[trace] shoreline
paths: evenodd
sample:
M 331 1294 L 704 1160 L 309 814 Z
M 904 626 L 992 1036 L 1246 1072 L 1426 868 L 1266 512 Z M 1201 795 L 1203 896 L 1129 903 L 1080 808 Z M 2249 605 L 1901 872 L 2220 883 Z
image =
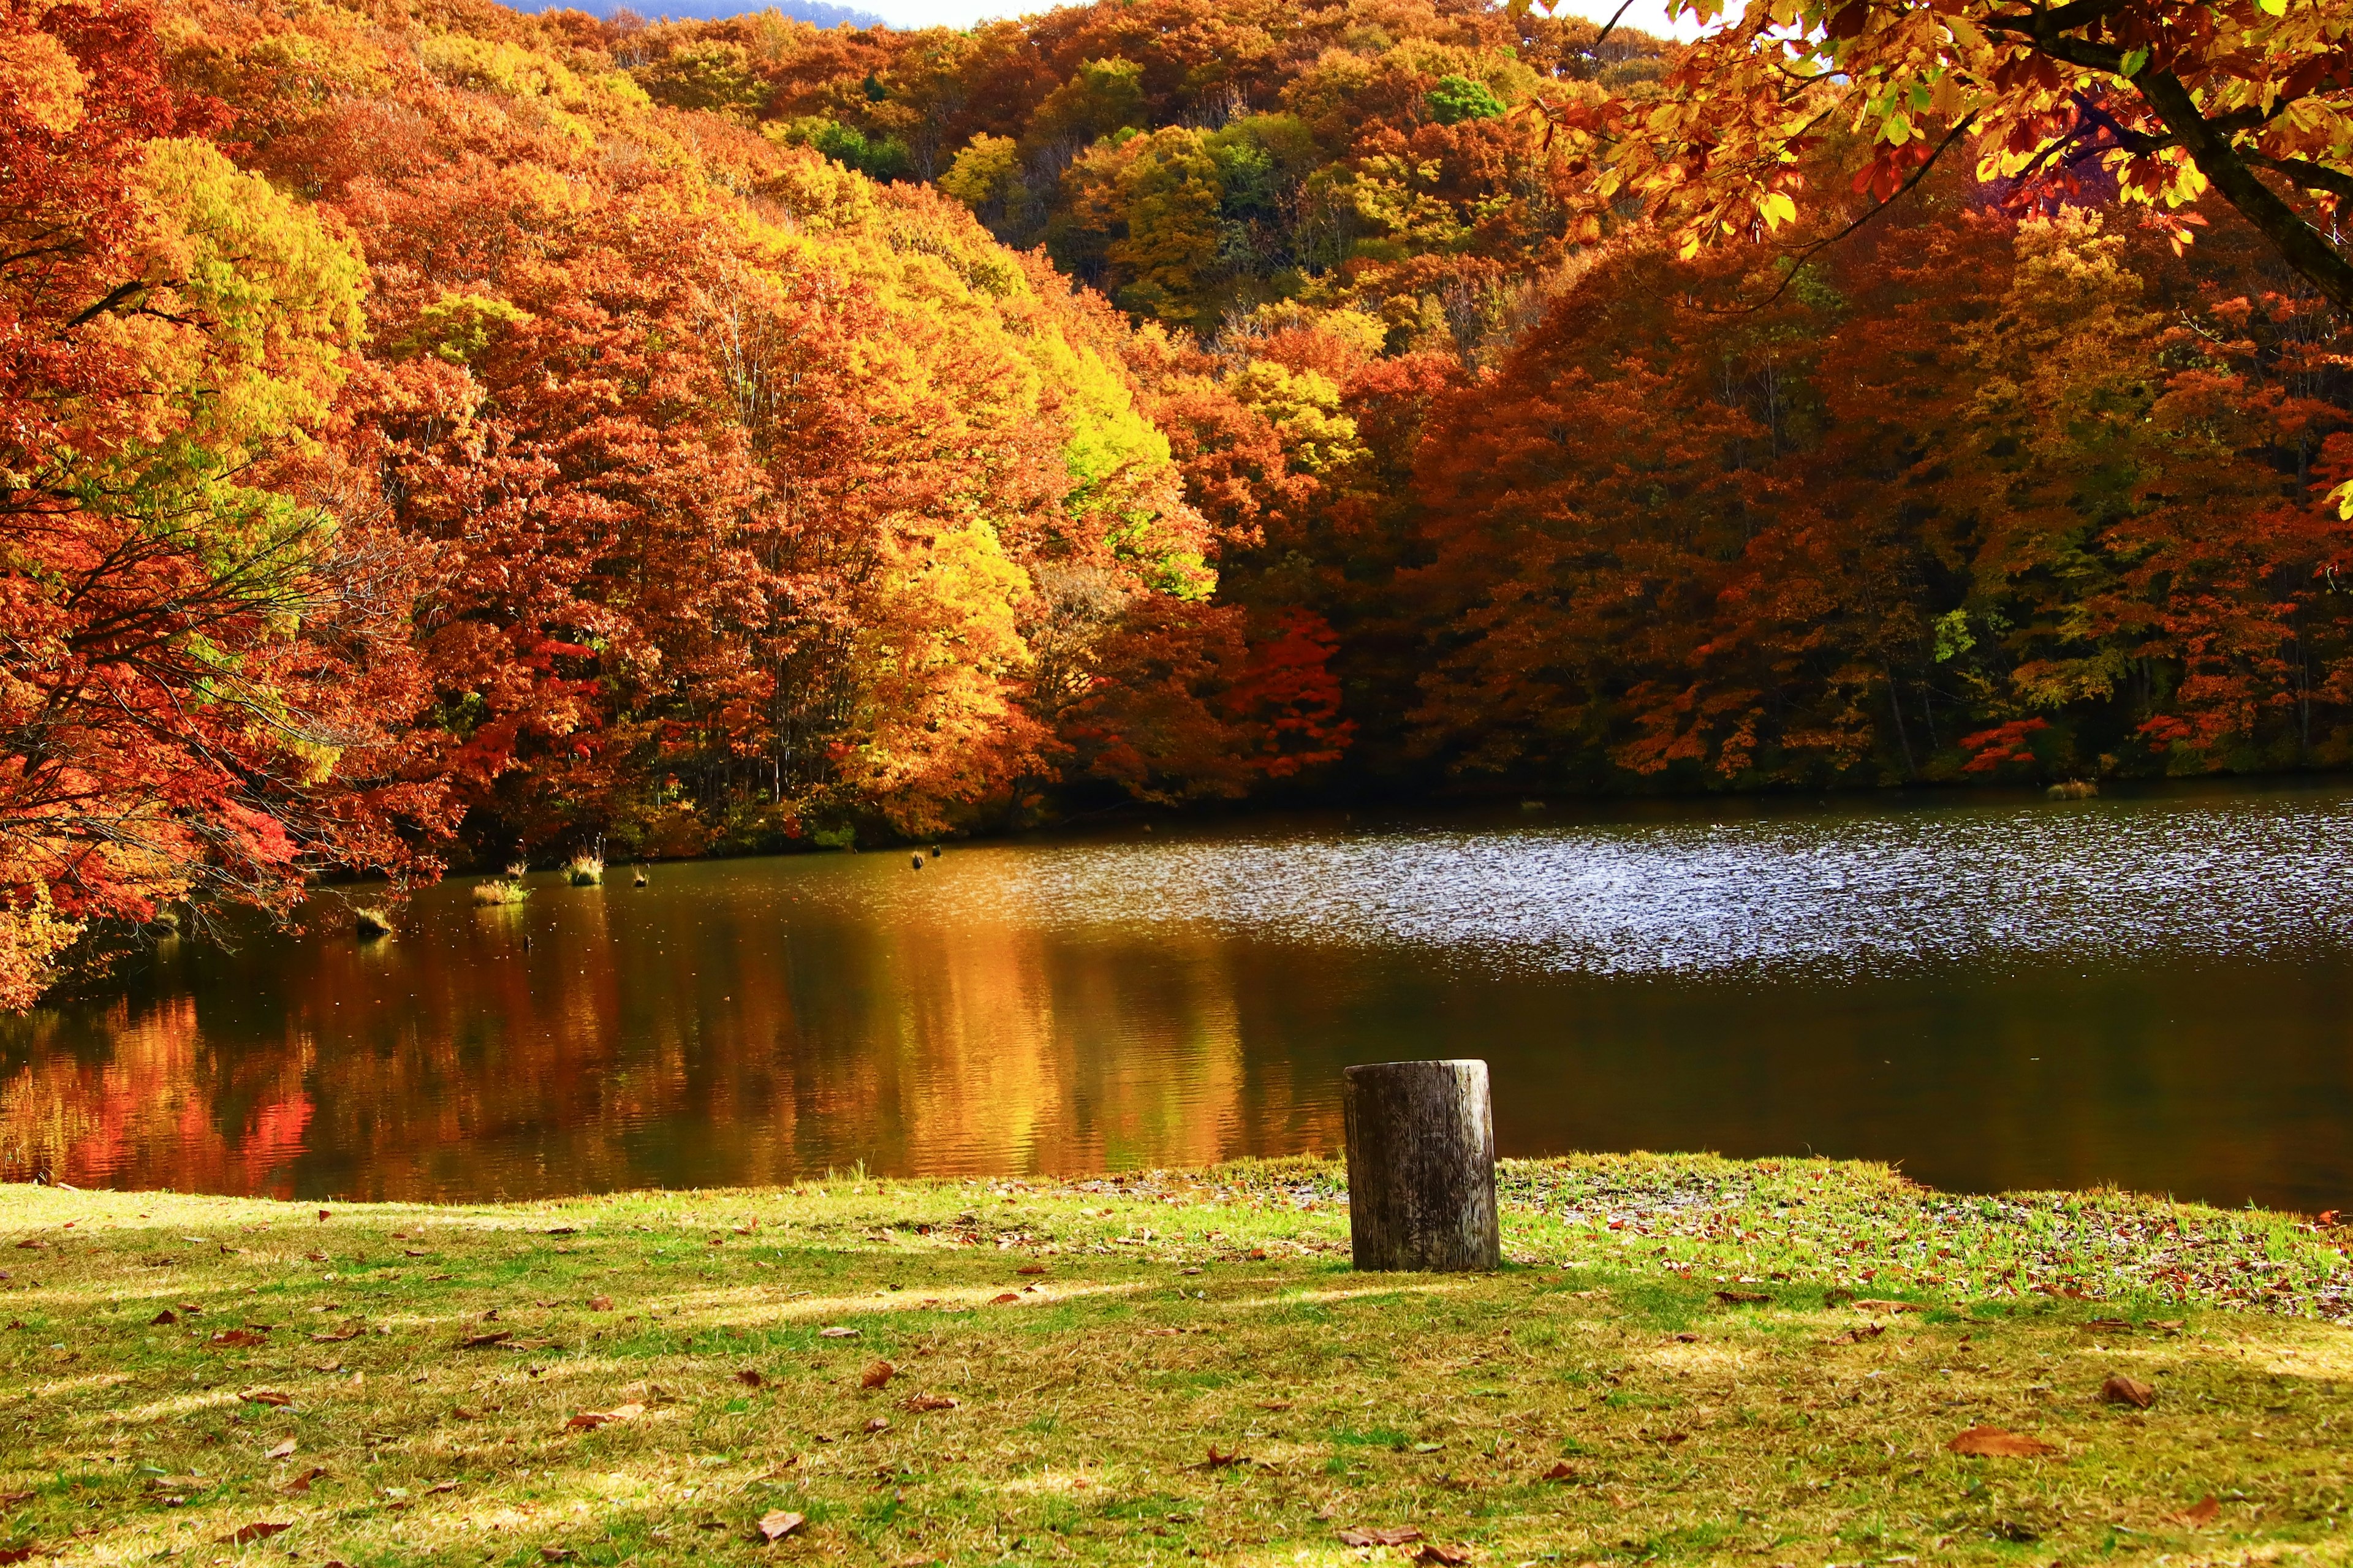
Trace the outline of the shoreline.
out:
M 491 1205 L 308 1204 L 148 1193 L 0 1188 L 7 1436 L 0 1445 L 0 1551 L 97 1563 L 178 1555 L 315 1562 L 1103 1561 L 1343 1562 L 1798 1562 L 2306 1554 L 2337 1562 L 2353 1440 L 2333 1425 L 2353 1375 L 2345 1230 L 2110 1192 L 1957 1197 L 1861 1163 L 1638 1155 L 1505 1162 L 1500 1175 L 1506 1265 L 1492 1276 L 1359 1275 L 1349 1269 L 1340 1167 L 1306 1158 L 1065 1181 L 827 1181 L 791 1188 L 643 1193 Z M 2028 1458 L 1953 1452 L 1980 1427 L 2010 1434 Z

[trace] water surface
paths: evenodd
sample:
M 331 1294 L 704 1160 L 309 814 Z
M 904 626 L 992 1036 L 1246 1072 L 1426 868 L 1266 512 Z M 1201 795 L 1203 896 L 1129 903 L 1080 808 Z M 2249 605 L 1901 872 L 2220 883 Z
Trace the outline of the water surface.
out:
M 2077 804 L 1977 797 L 1546 809 L 1462 817 L 1314 817 L 957 847 L 917 871 L 902 851 L 659 866 L 649 887 L 569 888 L 540 874 L 524 906 L 478 910 L 461 881 L 418 897 L 394 940 L 363 946 L 341 931 L 216 947 L 169 942 L 120 998 L 0 1024 L 0 1170 L 45 1165 L 74 1183 L 316 1196 L 477 1197 L 783 1181 L 834 1166 L 913 1175 L 1068 1172 L 1337 1147 L 1337 1074 L 1351 1061 L 1479 1055 L 1494 1068 L 1498 1140 L 1507 1153 L 1647 1147 L 1883 1158 L 1936 1184 L 1978 1190 L 2108 1182 L 2222 1202 L 2353 1208 L 2352 789 L 2211 787 Z

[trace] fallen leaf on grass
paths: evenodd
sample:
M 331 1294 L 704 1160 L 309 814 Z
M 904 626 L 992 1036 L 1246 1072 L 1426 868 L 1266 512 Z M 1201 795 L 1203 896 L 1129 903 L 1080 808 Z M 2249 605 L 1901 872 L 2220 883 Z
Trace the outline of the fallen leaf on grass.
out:
M 1876 1299 L 1855 1300 L 1852 1304 L 1858 1310 L 1883 1313 L 1924 1312 L 1927 1310 L 1924 1305 L 1914 1302 Z
M 1873 1323 L 1857 1326 L 1831 1338 L 1828 1342 L 1834 1343 L 1860 1343 L 1879 1336 L 1886 1332 L 1886 1324 Z
M 863 1431 L 871 1435 L 887 1430 L 892 1425 L 886 1416 L 878 1415 L 871 1419 L 864 1425 Z
M 2221 1510 L 2217 1498 L 2211 1494 L 2189 1508 L 2167 1516 L 2169 1522 L 2194 1528 L 2202 1528 L 2213 1522 L 2219 1516 Z
M 178 1315 L 168 1308 L 158 1312 L 150 1321 L 151 1326 L 168 1326 L 175 1324 L 179 1321 Z
M 290 1522 L 267 1521 L 254 1521 L 242 1526 L 220 1539 L 222 1544 L 243 1545 L 278 1534 L 291 1528 Z
M 608 1425 L 630 1421 L 643 1414 L 646 1407 L 642 1404 L 629 1403 L 607 1411 L 587 1411 L 575 1414 L 566 1420 L 566 1430 L 594 1430 Z
M 2129 1329 L 2131 1325 L 2126 1320 L 2116 1318 L 2097 1318 L 2085 1321 L 2084 1327 L 2096 1330 L 2112 1331 Z
M 427 1495 L 443 1494 L 456 1491 L 461 1483 L 454 1480 L 446 1480 L 435 1484 L 426 1489 Z
M 1426 1542 L 1413 1560 L 1419 1563 L 1443 1565 L 1456 1565 L 1467 1563 L 1472 1560 L 1472 1551 L 1468 1546 L 1450 1547 L 1435 1542 Z
M 819 1337 L 832 1339 L 843 1339 L 859 1337 L 859 1330 L 843 1326 L 828 1326 L 818 1330 Z
M 293 1405 L 293 1396 L 283 1392 L 270 1389 L 257 1389 L 243 1392 L 239 1397 L 245 1401 L 281 1408 Z
M 207 1343 L 216 1348 L 241 1348 L 265 1344 L 267 1335 L 236 1328 L 213 1336 Z
M 31 1500 L 37 1495 L 32 1489 L 0 1492 L 0 1508 L 9 1508 Z
M 265 1458 L 271 1460 L 277 1460 L 290 1458 L 297 1450 L 297 1441 L 289 1437 L 266 1452 Z
M 766 1381 L 762 1373 L 750 1369 L 744 1369 L 737 1372 L 734 1375 L 736 1381 L 749 1387 L 756 1389 L 762 1387 Z
M 591 1299 L 588 1303 L 588 1310 L 595 1311 L 609 1311 L 613 1310 L 613 1303 L 610 1297 L 599 1295 Z
M 2037 1438 L 1991 1426 L 1979 1426 L 1964 1430 L 1947 1444 L 1947 1449 L 1956 1454 L 1977 1457 L 2037 1458 L 2059 1452 L 2056 1447 Z
M 758 1530 L 765 1540 L 772 1542 L 784 1538 L 801 1528 L 806 1519 L 801 1513 L 776 1510 L 765 1515 L 758 1522 Z
M 37 1543 L 28 1542 L 19 1546 L 0 1548 L 0 1564 L 11 1564 L 27 1562 L 39 1549 Z
M 1337 1538 L 1343 1544 L 1358 1547 L 1405 1545 L 1422 1541 L 1423 1533 L 1417 1528 L 1409 1526 L 1379 1529 L 1345 1528 L 1337 1531 Z
M 1695 1331 L 1683 1331 L 1672 1334 L 1672 1339 L 1674 1342 L 1690 1343 L 1697 1343 L 1701 1336 Z
M 315 1331 L 309 1336 L 312 1342 L 343 1342 L 359 1337 L 364 1331 L 356 1325 L 338 1331 Z
M 990 1304 L 994 1305 L 1009 1303 L 1018 1301 L 1018 1294 L 1013 1292 L 1005 1292 L 992 1298 Z
M 904 1401 L 903 1408 L 914 1412 L 925 1412 L 956 1408 L 959 1402 L 951 1396 L 923 1393 Z
M 1290 1400 L 1261 1401 L 1259 1408 L 1273 1412 L 1287 1411 L 1294 1407 L 1294 1402 Z
M 1213 1444 L 1208 1447 L 1204 1467 L 1212 1469 L 1235 1466 L 1242 1462 L 1242 1457 L 1238 1450 L 1221 1451 Z
M 1773 1300 L 1768 1293 L 1723 1289 L 1717 1289 L 1713 1294 L 1718 1300 L 1730 1304 L 1746 1304 L 1766 1302 Z
M 1566 1460 L 1557 1462 L 1541 1476 L 1540 1479 L 1550 1482 L 1566 1482 L 1575 1479 L 1575 1472 Z
M 460 1341 L 458 1348 L 467 1349 L 493 1347 L 501 1344 L 513 1337 L 514 1330 L 501 1330 L 466 1337 Z
M 313 1467 L 289 1480 L 279 1489 L 289 1494 L 303 1494 L 308 1492 L 314 1481 L 326 1476 L 329 1472 L 322 1467 Z
M 2099 1395 L 2106 1403 L 2129 1405 L 2137 1408 L 2147 1409 L 2153 1404 L 2157 1392 L 2153 1386 L 2121 1373 L 2112 1373 L 2104 1381 Z
M 860 1387 L 866 1389 L 874 1389 L 885 1386 L 895 1374 L 896 1369 L 889 1361 L 878 1359 L 868 1365 L 861 1373 Z
M 1018 1276 L 1036 1276 L 1044 1274 L 1048 1271 L 1044 1265 L 1032 1264 L 1020 1267 L 1016 1271 Z
M 544 1546 L 540 1549 L 540 1555 L 543 1561 L 550 1563 L 560 1563 L 573 1561 L 577 1554 L 571 1549 L 556 1546 Z

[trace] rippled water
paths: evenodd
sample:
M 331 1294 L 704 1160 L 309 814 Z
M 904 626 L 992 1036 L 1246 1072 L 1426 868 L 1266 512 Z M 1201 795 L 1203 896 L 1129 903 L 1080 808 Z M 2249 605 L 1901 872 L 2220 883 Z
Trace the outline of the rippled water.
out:
M 918 1174 L 1073 1170 L 1335 1147 L 1337 1072 L 1352 1060 L 1476 1054 L 1494 1065 L 1499 1138 L 1508 1152 L 1642 1147 L 1882 1157 L 1940 1184 L 1978 1188 L 2111 1181 L 2221 1201 L 2352 1207 L 2353 930 L 2346 906 L 2353 791 L 2305 787 L 2194 790 L 2072 804 L 1980 798 L 1552 809 L 1468 818 L 1317 818 L 958 847 L 918 871 L 903 851 L 656 867 L 649 888 L 569 889 L 543 875 L 522 908 L 476 910 L 459 883 L 417 900 L 396 940 L 364 948 L 340 933 L 161 952 L 123 999 L 0 1025 L 0 1163 L 47 1163 L 74 1181 L 325 1195 L 471 1195 L 779 1180 L 833 1164 Z

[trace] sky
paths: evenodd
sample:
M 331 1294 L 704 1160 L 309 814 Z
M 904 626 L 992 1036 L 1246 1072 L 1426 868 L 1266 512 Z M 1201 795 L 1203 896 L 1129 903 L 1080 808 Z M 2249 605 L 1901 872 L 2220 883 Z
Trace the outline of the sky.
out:
M 897 26 L 968 26 L 986 17 L 1024 14 L 1050 7 L 1044 4 L 1022 4 L 1018 0 L 845 0 L 858 8 L 872 11 Z M 1664 35 L 1671 31 L 1666 22 L 1664 0 L 1634 0 L 1620 25 Z M 1588 16 L 1598 22 L 1607 21 L 1617 5 L 1585 0 L 1565 0 L 1563 13 Z M 1687 23 L 1674 33 L 1688 37 L 1694 31 Z

